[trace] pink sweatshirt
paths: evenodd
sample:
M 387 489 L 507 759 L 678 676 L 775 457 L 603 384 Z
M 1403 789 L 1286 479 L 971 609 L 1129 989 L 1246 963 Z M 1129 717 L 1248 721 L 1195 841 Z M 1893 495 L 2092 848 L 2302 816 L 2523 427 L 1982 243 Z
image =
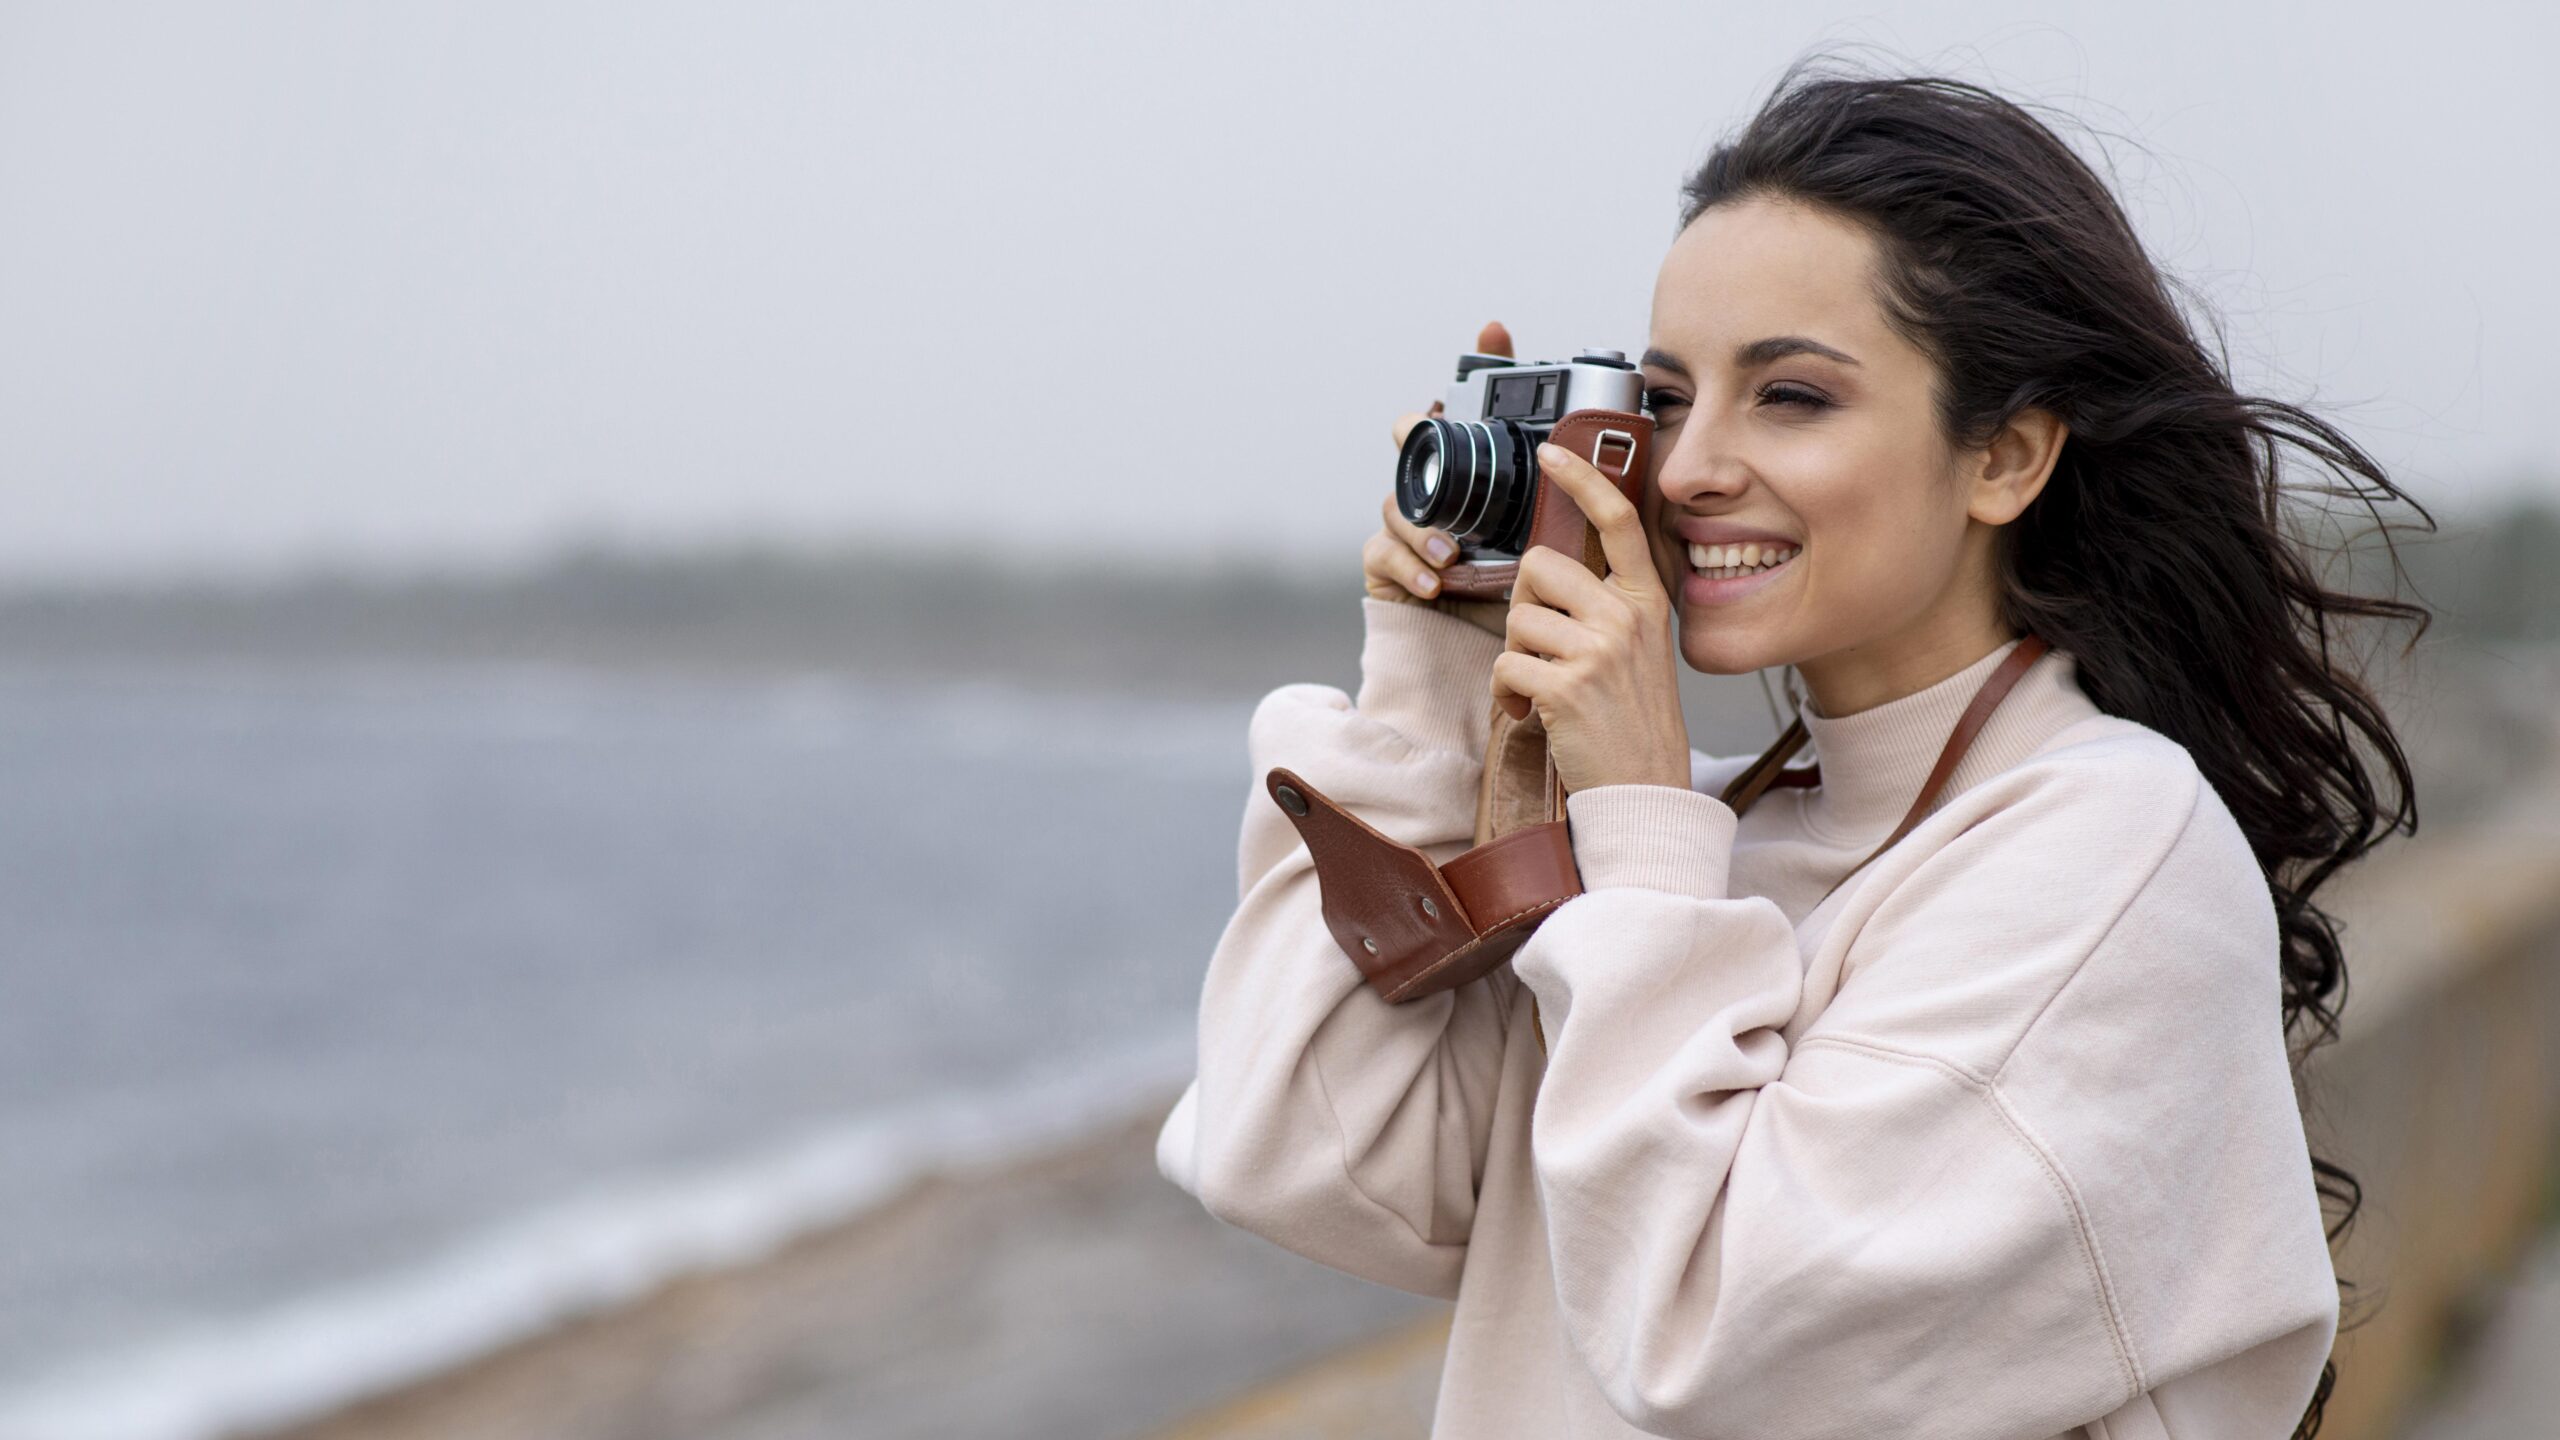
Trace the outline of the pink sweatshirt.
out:
M 1750 757 L 1693 757 L 1692 788 L 1614 784 L 1569 796 L 1570 834 L 1586 893 L 1556 910 L 1506 968 L 1413 1004 L 1384 1004 L 1326 931 L 1307 850 L 1260 785 L 1267 767 L 1286 764 L 1384 832 L 1443 860 L 1468 848 L 1498 638 L 1440 612 L 1368 599 L 1359 697 L 1311 682 L 1272 690 L 1253 713 L 1237 909 L 1208 963 L 1200 1008 L 1198 1073 L 1159 1134 L 1158 1166 L 1221 1219 L 1353 1276 L 1456 1302 L 1432 1436 L 1445 1440 L 1608 1436 L 2284 1440 L 2307 1404 L 2336 1329 L 2337 1293 L 2281 1030 L 2277 932 L 2270 896 L 2239 828 L 2179 744 L 2093 707 L 2059 651 L 2033 665 L 1977 740 L 1932 816 L 1823 903 L 1815 900 L 1897 823 L 1971 693 L 2009 647 L 1921 692 L 1845 718 L 1807 717 L 1825 776 L 1819 788 L 1771 790 L 1741 821 L 1715 795 Z

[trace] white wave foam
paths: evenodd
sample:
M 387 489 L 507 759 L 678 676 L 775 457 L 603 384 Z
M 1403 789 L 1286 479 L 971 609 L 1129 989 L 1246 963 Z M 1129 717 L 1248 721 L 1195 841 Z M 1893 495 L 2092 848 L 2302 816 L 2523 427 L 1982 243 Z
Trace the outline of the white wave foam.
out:
M 424 1378 L 571 1319 L 637 1300 L 677 1276 L 748 1264 L 800 1236 L 859 1215 L 926 1175 L 982 1173 L 1059 1146 L 1170 1099 L 1192 1071 L 1194 1035 L 1187 1028 L 1077 1067 L 1026 1074 L 995 1090 L 938 1098 L 823 1132 L 715 1172 L 622 1184 L 580 1197 L 467 1240 L 411 1270 L 93 1360 L 0 1394 L 0 1440 L 195 1440 L 309 1419 L 406 1382 Z

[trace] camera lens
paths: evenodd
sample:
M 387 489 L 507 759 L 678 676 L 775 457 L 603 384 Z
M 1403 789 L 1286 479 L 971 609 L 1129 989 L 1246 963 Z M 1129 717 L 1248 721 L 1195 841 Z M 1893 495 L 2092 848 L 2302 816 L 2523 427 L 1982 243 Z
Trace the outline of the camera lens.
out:
M 1528 520 L 1535 473 L 1525 462 L 1533 447 L 1529 435 L 1510 421 L 1471 422 L 1434 418 L 1418 423 L 1409 433 L 1397 460 L 1397 495 L 1400 512 L 1413 524 L 1445 530 L 1466 547 L 1516 551 Z

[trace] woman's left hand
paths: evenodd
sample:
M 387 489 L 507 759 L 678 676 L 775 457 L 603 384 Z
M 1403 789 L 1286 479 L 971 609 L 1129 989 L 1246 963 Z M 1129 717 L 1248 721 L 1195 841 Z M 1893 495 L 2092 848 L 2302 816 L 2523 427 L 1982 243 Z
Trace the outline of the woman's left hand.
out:
M 1608 478 L 1583 459 L 1550 444 L 1537 449 L 1543 478 L 1564 488 L 1600 536 L 1610 574 L 1596 577 L 1577 559 L 1545 546 L 1532 546 L 1520 559 L 1506 622 L 1506 647 L 1492 670 L 1494 699 L 1517 721 L 1536 710 L 1561 781 L 1569 793 L 1622 782 L 1690 787 L 1690 752 L 1677 683 L 1676 613 L 1653 562 L 1639 512 Z

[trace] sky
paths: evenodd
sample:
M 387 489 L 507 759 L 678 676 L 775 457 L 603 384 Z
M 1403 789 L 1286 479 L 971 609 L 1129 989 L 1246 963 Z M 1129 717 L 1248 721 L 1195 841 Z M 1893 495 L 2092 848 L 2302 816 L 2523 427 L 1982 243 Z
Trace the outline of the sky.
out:
M 1436 396 L 1483 320 L 1505 320 L 1530 359 L 1641 345 L 1682 175 L 1807 50 L 1971 79 L 2062 113 L 2065 136 L 2106 163 L 2156 259 L 2212 300 L 2243 387 L 2320 407 L 2434 504 L 2560 495 L 2554 237 L 2560 230 L 2553 11 L 2514 5 L 1893 5 L 1342 4 L 1041 6 L 590 3 L 0 3 L 0 581 L 21 583 L 514 564 L 574 544 L 932 543 L 993 566 L 1104 560 L 1198 571 L 1253 558 L 1351 566 L 1390 486 L 1390 421 Z

